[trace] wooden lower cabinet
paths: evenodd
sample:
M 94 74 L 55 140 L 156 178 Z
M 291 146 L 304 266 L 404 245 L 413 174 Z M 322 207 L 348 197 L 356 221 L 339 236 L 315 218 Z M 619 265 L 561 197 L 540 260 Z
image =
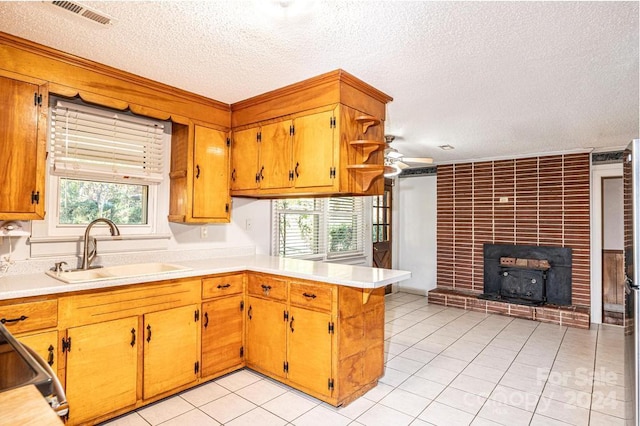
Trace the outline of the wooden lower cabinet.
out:
M 279 378 L 285 378 L 284 368 L 286 359 L 286 329 L 288 325 L 286 303 L 274 300 L 270 300 L 249 296 L 246 309 L 247 333 L 247 339 L 246 362 L 248 367 L 254 368 L 260 372 Z
M 58 332 L 54 330 L 52 331 L 42 332 L 33 334 L 16 336 L 17 339 L 23 344 L 34 350 L 38 355 L 44 359 L 54 372 L 57 371 L 57 361 L 58 339 Z
M 68 424 L 94 424 L 143 406 L 207 380 L 246 366 L 335 406 L 346 405 L 375 386 L 384 369 L 384 289 L 368 290 L 260 273 L 233 273 L 120 287 L 116 289 L 81 292 L 53 299 L 21 300 L 13 304 L 0 304 L 0 314 L 9 319 L 23 315 L 29 319 L 18 323 L 16 337 L 34 349 L 52 365 L 65 387 L 70 409 Z
M 68 329 L 66 340 L 72 344 L 66 351 L 66 394 L 70 408 L 68 424 L 81 424 L 98 417 L 131 406 L 135 406 L 137 398 L 136 389 L 138 373 L 138 316 L 134 316 L 120 319 Z
M 246 340 L 247 366 L 322 400 L 336 406 L 347 404 L 374 387 L 384 372 L 384 288 L 369 290 L 310 281 L 292 280 L 287 282 L 286 301 L 266 299 L 265 295 L 251 297 L 251 284 L 248 289 L 247 331 Z
M 288 378 L 290 382 L 303 388 L 329 397 L 333 388 L 332 363 L 332 336 L 333 324 L 330 313 L 312 311 L 291 306 L 289 313 L 289 320 L 287 350 Z
M 202 304 L 202 377 L 207 377 L 236 368 L 240 368 L 244 360 L 243 338 L 244 332 L 244 297 L 242 293 L 233 296 L 221 298 L 206 302 Z
M 143 359 L 144 371 L 143 398 L 147 399 L 194 381 L 198 378 L 198 323 L 200 313 L 197 305 L 189 305 L 144 315 L 144 352 Z

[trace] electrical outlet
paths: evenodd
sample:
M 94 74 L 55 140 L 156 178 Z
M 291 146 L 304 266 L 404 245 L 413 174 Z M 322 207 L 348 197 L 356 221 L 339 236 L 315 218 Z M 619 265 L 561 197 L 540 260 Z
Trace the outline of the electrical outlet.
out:
M 501 202 L 499 203 L 507 203 L 509 202 L 509 198 L 507 197 L 500 197 L 499 201 Z
M 208 234 L 208 227 L 206 226 L 201 226 L 200 231 L 200 238 L 203 239 L 207 238 Z

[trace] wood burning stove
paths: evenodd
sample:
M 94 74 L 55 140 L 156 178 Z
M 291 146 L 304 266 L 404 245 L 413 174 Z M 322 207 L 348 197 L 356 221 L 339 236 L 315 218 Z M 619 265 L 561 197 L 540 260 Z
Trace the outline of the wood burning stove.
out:
M 571 273 L 572 255 L 571 248 L 498 244 L 484 244 L 484 292 L 479 298 L 533 306 L 538 306 L 548 303 L 559 305 L 571 305 Z
M 550 267 L 548 260 L 532 259 L 523 259 L 508 257 L 500 257 L 500 288 L 499 295 L 502 300 L 514 303 L 524 304 L 537 306 L 546 303 L 546 291 L 547 271 Z

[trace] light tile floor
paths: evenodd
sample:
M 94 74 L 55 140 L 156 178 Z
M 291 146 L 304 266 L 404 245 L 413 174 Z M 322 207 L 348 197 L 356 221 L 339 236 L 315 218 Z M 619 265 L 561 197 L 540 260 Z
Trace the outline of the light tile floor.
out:
M 624 425 L 624 341 L 622 329 L 618 327 L 593 325 L 590 331 L 428 304 L 425 297 L 406 293 L 396 293 L 386 298 L 385 350 L 387 355 L 385 374 L 376 387 L 344 408 L 336 408 L 249 370 L 241 370 L 108 422 L 110 426 L 185 425 L 295 425 L 299 426 L 356 425 L 386 426 L 399 425 L 604 425 Z

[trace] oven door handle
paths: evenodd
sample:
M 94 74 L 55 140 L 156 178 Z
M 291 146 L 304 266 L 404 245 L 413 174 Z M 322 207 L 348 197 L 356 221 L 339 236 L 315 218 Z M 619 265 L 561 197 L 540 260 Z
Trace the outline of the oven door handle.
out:
M 48 402 L 59 417 L 67 416 L 69 411 L 69 407 L 64 390 L 56 375 L 44 359 L 32 349 L 26 345 L 22 344 L 25 349 L 44 370 L 51 376 L 54 392 L 52 395 L 45 397 Z

